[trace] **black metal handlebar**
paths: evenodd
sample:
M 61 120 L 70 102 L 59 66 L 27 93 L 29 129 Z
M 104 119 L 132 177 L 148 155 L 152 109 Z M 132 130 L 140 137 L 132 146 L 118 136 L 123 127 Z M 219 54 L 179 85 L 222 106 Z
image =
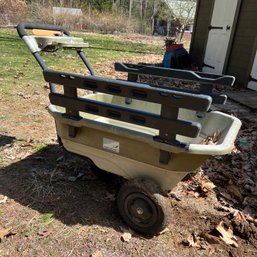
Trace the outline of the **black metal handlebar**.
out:
M 71 36 L 69 31 L 64 28 L 65 27 L 59 26 L 46 24 L 42 24 L 27 22 L 20 22 L 17 26 L 17 31 L 20 37 L 23 38 L 23 37 L 28 35 L 25 30 L 28 29 L 38 29 L 43 30 L 58 31 L 63 32 L 66 36 Z M 89 71 L 91 75 L 94 75 L 94 71 L 86 57 L 82 49 L 79 50 L 77 50 L 77 54 L 78 54 Z M 33 52 L 32 54 L 42 69 L 42 70 L 46 70 L 48 69 L 47 65 L 40 55 L 40 53 L 38 52 Z M 51 92 L 55 92 L 55 84 L 50 82 L 49 84 L 50 86 L 50 90 Z
M 70 32 L 63 27 L 61 26 L 52 25 L 46 24 L 42 24 L 27 22 L 20 22 L 17 27 L 17 31 L 20 37 L 23 38 L 23 36 L 26 36 L 27 34 L 25 30 L 26 29 L 36 29 L 47 30 L 56 31 L 60 31 L 67 35 L 68 36 L 70 36 Z

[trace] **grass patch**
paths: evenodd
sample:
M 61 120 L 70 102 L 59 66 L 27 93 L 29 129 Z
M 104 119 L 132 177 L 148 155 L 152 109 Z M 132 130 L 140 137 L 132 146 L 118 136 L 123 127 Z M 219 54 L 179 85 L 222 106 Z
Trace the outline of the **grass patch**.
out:
M 0 95 L 4 96 L 7 100 L 17 95 L 17 92 L 26 91 L 26 93 L 30 93 L 37 89 L 45 84 L 41 69 L 31 54 L 29 50 L 19 37 L 15 29 L 0 29 L 0 47 L 1 51 L 0 60 L 1 65 L 0 74 Z M 152 53 L 153 54 L 160 54 L 162 51 L 162 46 L 158 46 L 149 44 L 126 41 L 114 37 L 99 35 L 93 35 L 80 33 L 76 33 L 76 36 L 81 37 L 87 42 L 89 43 L 90 47 L 85 49 L 86 55 L 92 65 L 98 62 L 104 62 L 104 61 L 130 57 Z M 42 56 L 50 68 L 59 70 L 82 73 L 86 73 L 86 68 L 74 51 L 66 50 L 63 50 L 52 53 L 43 53 Z M 29 83 L 30 86 L 26 88 Z
M 45 225 L 48 225 L 54 221 L 54 218 L 52 213 L 46 213 L 42 215 L 40 222 L 41 223 Z
M 48 147 L 49 146 L 43 143 L 37 143 L 35 146 L 36 153 L 37 152 L 42 152 L 47 150 Z

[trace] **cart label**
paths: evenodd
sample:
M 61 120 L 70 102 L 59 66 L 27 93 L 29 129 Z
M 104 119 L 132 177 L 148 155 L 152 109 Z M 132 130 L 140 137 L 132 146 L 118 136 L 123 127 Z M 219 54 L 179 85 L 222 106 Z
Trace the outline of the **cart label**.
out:
M 103 149 L 104 149 L 111 152 L 118 153 L 119 153 L 119 142 L 111 139 L 105 138 L 103 138 Z

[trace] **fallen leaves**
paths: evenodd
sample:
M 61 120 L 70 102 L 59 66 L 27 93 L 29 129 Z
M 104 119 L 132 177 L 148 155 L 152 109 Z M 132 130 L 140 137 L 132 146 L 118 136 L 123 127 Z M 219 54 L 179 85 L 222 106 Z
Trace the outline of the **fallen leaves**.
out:
M 41 230 L 43 231 L 39 231 L 38 234 L 40 237 L 45 238 L 49 237 L 53 232 L 50 230 Z
M 219 244 L 221 242 L 219 238 L 208 233 L 204 232 L 203 231 L 200 235 L 200 237 L 204 238 L 209 244 Z
M 1 229 L 0 232 L 0 241 L 2 241 L 6 235 L 7 237 L 10 231 L 6 229 Z
M 208 177 L 203 175 L 201 170 L 200 172 L 191 179 L 188 182 L 185 186 L 186 190 L 186 192 L 185 190 L 186 195 L 192 196 L 196 198 L 201 197 L 206 197 L 209 193 L 213 193 L 214 191 L 212 190 L 216 187 L 213 182 L 208 179 Z
M 7 202 L 8 197 L 7 196 L 3 196 L 5 197 L 1 200 L 0 199 L 0 204 L 3 204 Z
M 231 151 L 231 154 L 240 154 L 241 152 L 235 145 L 234 146 Z
M 103 255 L 101 251 L 99 250 L 95 251 L 91 256 L 92 257 L 103 257 Z
M 221 135 L 220 136 L 220 132 L 216 131 L 218 132 L 214 132 L 213 134 L 214 135 L 208 136 L 201 141 L 200 144 L 209 145 L 215 145 L 217 144 L 219 140 Z
M 236 234 L 240 236 L 241 238 L 245 239 L 249 242 L 254 245 L 256 245 L 257 233 L 257 224 L 256 220 L 253 220 L 251 216 L 247 215 L 240 211 L 236 210 L 235 209 L 231 223 Z
M 122 241 L 125 242 L 129 242 L 132 237 L 131 233 L 127 232 L 124 232 L 121 237 Z
M 221 234 L 220 239 L 226 243 L 226 244 L 234 246 L 234 247 L 238 247 L 237 238 L 234 236 L 233 231 L 231 228 L 228 228 L 227 231 L 224 227 L 224 224 L 222 220 L 215 228 L 220 234 Z
M 244 214 L 240 211 L 235 211 L 234 215 L 234 219 L 237 221 L 247 221 L 247 220 Z
M 187 243 L 189 247 L 193 247 L 200 248 L 200 246 L 197 242 L 196 236 L 193 234 L 191 234 L 185 241 L 186 245 Z
M 224 221 L 220 221 L 211 232 L 202 232 L 198 234 L 194 233 L 188 236 L 188 238 L 182 241 L 182 244 L 189 247 L 201 248 L 202 249 L 207 249 L 211 247 L 210 245 L 216 244 L 220 244 L 224 243 L 226 244 L 237 248 L 238 244 L 236 236 L 235 236 L 231 227 L 225 228 L 225 226 Z
M 202 181 L 200 185 L 202 190 L 202 191 L 206 193 L 211 191 L 216 187 L 213 182 L 209 181 L 205 182 L 206 181 Z
M 197 192 L 193 191 L 188 191 L 185 193 L 189 196 L 192 196 L 196 198 L 197 198 L 201 195 Z
M 4 154 L 5 158 L 12 161 L 17 160 L 21 160 L 26 158 L 32 154 L 33 150 L 30 144 L 26 145 L 28 143 L 20 142 L 16 142 L 13 144 L 8 144 L 4 146 L 1 150 L 2 153 Z
M 17 234 L 8 229 L 1 229 L 0 227 L 0 242 L 6 237 L 7 237 Z
M 23 92 L 18 92 L 20 93 L 16 94 L 24 99 L 28 99 L 31 98 L 31 95 L 24 94 Z
M 235 199 L 240 203 L 242 203 L 244 198 L 240 191 L 240 189 L 230 181 L 226 188 L 228 193 Z
M 14 76 L 15 79 L 21 79 L 24 75 L 24 73 L 20 71 L 16 72 L 16 74 Z
M 132 236 L 134 233 L 134 231 L 130 229 L 127 229 L 123 227 L 120 227 L 120 228 L 123 233 L 121 237 L 121 240 L 124 242 L 129 242 L 131 240 Z

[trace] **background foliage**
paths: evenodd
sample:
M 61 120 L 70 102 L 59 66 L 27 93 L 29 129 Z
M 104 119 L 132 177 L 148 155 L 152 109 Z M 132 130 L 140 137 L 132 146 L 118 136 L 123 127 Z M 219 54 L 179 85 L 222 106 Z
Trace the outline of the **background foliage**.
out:
M 25 19 L 37 22 L 43 22 L 59 24 L 69 28 L 76 28 L 76 24 L 80 24 L 80 28 L 87 30 L 105 33 L 124 32 L 137 32 L 145 34 L 149 34 L 154 32 L 154 26 L 156 22 L 156 18 L 167 21 L 173 21 L 182 28 L 193 22 L 193 14 L 188 17 L 187 12 L 192 12 L 192 4 L 197 0 L 109 0 L 7 0 L 0 0 L 0 24 L 10 25 L 15 24 L 21 20 Z M 83 14 L 81 17 L 69 15 L 58 15 L 58 17 L 53 15 L 53 6 L 57 7 L 76 8 L 82 9 Z M 172 6 L 169 2 L 175 3 Z M 180 14 L 185 12 L 185 16 Z

